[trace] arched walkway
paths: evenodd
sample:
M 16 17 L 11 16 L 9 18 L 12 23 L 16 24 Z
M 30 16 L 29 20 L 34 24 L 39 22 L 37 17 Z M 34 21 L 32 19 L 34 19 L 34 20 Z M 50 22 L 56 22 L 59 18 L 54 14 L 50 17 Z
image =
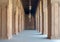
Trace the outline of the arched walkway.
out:
M 60 42 L 60 1 L 58 0 L 0 0 L 0 42 Z

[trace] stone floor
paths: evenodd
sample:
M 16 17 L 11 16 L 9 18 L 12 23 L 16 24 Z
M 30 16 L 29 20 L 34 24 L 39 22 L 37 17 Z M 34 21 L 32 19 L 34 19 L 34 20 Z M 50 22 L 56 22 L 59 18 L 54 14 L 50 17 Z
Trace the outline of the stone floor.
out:
M 47 35 L 40 35 L 42 34 L 34 30 L 27 30 L 23 31 L 21 34 L 20 32 L 18 36 L 14 35 L 12 39 L 10 40 L 0 40 L 0 42 L 60 42 L 60 40 L 56 39 L 58 40 L 54 39 L 56 40 L 52 39 L 51 41 L 51 39 L 47 39 Z

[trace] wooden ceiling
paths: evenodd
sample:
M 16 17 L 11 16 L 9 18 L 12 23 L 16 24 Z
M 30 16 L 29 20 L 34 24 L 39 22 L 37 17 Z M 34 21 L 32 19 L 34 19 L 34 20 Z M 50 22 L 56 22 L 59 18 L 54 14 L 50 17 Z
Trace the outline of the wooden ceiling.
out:
M 29 11 L 31 11 L 32 14 L 35 13 L 36 8 L 38 3 L 38 0 L 26 0 L 21 0 L 22 3 L 26 14 L 29 14 Z M 32 8 L 33 9 L 29 10 L 29 2 L 31 1 L 31 4 Z

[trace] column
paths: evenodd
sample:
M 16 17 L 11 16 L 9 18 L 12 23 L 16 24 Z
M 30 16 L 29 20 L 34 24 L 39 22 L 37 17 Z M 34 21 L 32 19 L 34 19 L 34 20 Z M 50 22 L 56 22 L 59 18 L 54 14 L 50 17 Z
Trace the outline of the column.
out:
M 39 33 L 40 31 L 40 6 L 38 6 L 38 16 L 39 28 Z
M 55 7 L 53 3 L 52 5 L 52 25 L 51 23 L 52 27 L 51 26 L 52 30 L 51 32 L 52 32 L 52 38 L 54 35 L 56 34 L 54 33 L 53 32 L 55 32 L 55 28 L 54 30 L 55 27 Z
M 6 39 L 7 37 L 7 5 L 5 4 L 1 4 L 0 7 L 0 39 Z
M 16 6 L 16 10 L 15 21 L 15 32 L 17 36 L 18 34 L 18 6 Z
M 22 31 L 22 4 L 21 6 L 21 11 L 20 9 L 21 13 L 20 16 L 21 14 L 21 33 Z
M 23 23 L 22 21 L 23 27 L 23 31 L 24 29 L 24 10 L 23 13 L 23 21 L 22 19 Z
M 44 27 L 44 18 L 43 9 L 43 5 L 42 7 L 43 3 L 42 5 L 42 0 L 40 0 L 40 6 L 39 4 L 40 8 L 40 31 L 43 35 Z
M 51 3 L 51 1 L 48 1 L 48 38 L 52 39 L 56 39 L 60 38 L 59 35 L 59 5 L 58 1 L 55 1 Z M 51 8 L 52 6 L 52 11 L 51 13 Z M 53 5 L 51 5 L 51 4 L 52 4 Z
M 22 20 L 21 21 L 22 17 L 21 14 L 22 16 L 21 11 L 20 9 L 20 33 L 22 30 L 22 22 L 21 24 Z
M 0 4 L 0 38 L 2 38 L 2 8 Z
M 18 5 L 18 33 L 20 33 L 20 8 L 21 8 L 20 4 L 20 0 L 18 0 L 17 5 L 18 3 L 17 7 Z
M 48 13 L 47 8 L 47 0 L 44 0 L 43 3 L 43 7 L 44 19 L 44 30 L 43 34 L 48 34 L 48 16 L 47 11 Z
M 55 35 L 57 39 L 58 37 L 59 31 L 58 33 L 59 29 L 58 24 L 59 15 L 58 11 L 59 13 L 58 8 L 59 8 L 58 4 L 60 3 L 56 2 L 58 3 L 55 3 Z
M 37 11 L 37 22 L 38 26 L 37 24 L 38 30 L 39 33 L 40 29 L 39 31 L 40 28 L 39 23 L 40 25 L 39 20 L 39 6 L 38 4 Z
M 38 20 L 37 16 L 38 18 L 37 14 L 37 10 L 35 15 L 36 17 L 36 29 L 38 32 Z
M 20 32 L 20 14 L 18 14 L 18 32 Z
M 60 1 L 59 4 L 59 22 L 58 20 L 59 26 L 59 39 L 60 37 Z
M 2 7 L 2 12 L 1 10 L 2 14 L 1 12 L 2 16 L 1 14 L 2 20 L 1 18 L 2 22 L 2 26 L 1 24 L 2 28 L 1 26 L 2 30 L 2 39 L 6 39 L 7 37 L 7 5 L 3 4 Z
M 18 32 L 20 32 L 20 11 L 19 11 L 19 14 L 18 14 Z M 20 9 L 19 9 L 20 10 Z
M 18 32 L 21 32 L 21 5 L 18 10 L 19 10 L 18 13 L 19 11 L 18 16 Z
M 22 8 L 21 11 L 21 32 L 23 29 L 23 17 Z
M 51 38 L 51 21 L 52 23 L 51 18 L 52 18 L 51 15 L 51 0 L 49 0 L 48 2 L 47 0 L 48 8 L 48 38 Z
M 55 21 L 54 25 L 55 24 L 54 28 L 55 26 L 54 32 L 55 30 L 55 35 L 54 35 L 50 38 L 58 38 L 59 34 L 59 28 L 58 25 L 59 27 L 58 23 L 59 15 L 58 11 L 59 13 L 58 8 L 58 2 L 54 4 L 55 10 L 55 19 L 54 23 Z M 52 30 L 53 30 L 53 29 L 52 28 Z
M 12 33 L 15 34 L 15 13 L 13 9 L 12 18 Z
M 8 6 L 7 9 L 7 33 L 8 39 L 11 39 L 12 37 L 12 0 L 9 0 Z

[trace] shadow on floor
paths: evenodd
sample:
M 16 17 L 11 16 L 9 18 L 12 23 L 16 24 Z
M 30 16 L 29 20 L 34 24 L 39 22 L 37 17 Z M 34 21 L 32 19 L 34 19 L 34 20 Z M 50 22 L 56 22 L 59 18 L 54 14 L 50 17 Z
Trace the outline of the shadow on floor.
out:
M 27 30 L 23 31 L 24 32 L 17 34 L 19 35 L 14 35 L 11 40 L 0 40 L 0 42 L 60 42 L 60 40 L 55 40 L 51 39 L 53 40 L 47 39 L 47 35 L 39 35 L 40 33 L 35 30 Z

